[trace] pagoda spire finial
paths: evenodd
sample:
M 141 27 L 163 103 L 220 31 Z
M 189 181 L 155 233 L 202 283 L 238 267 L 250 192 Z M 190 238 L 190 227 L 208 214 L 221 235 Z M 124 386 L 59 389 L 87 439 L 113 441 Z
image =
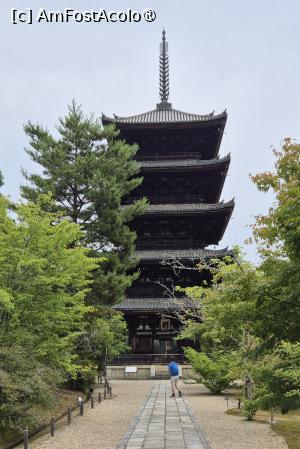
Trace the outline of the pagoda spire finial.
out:
M 166 33 L 163 28 L 162 35 L 162 41 L 160 45 L 159 69 L 159 93 L 161 101 L 157 106 L 158 109 L 169 109 L 173 106 L 168 102 L 169 94 L 169 68 L 168 47 L 168 43 L 166 40 Z

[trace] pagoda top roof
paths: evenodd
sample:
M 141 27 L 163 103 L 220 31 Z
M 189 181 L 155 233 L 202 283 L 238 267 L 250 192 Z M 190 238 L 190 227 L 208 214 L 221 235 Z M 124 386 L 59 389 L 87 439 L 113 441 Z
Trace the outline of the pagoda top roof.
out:
M 219 166 L 227 162 L 230 162 L 230 154 L 229 154 L 221 158 L 216 158 L 208 160 L 194 159 L 170 160 L 148 160 L 138 161 L 141 169 L 156 168 L 176 168 L 174 167 L 183 168 L 197 168 Z
M 232 210 L 234 206 L 234 199 L 225 203 L 223 201 L 218 203 L 211 204 L 203 203 L 177 204 L 150 204 L 147 208 L 141 215 L 150 215 L 158 213 L 158 214 L 189 213 L 187 214 L 194 213 L 200 213 L 215 212 L 224 210 L 229 209 L 227 210 Z M 122 207 L 127 207 L 126 205 Z
M 130 128 L 140 127 L 152 125 L 160 127 L 162 125 L 190 124 L 191 125 L 210 125 L 216 123 L 222 122 L 224 128 L 227 118 L 227 114 L 226 110 L 215 116 L 214 111 L 208 114 L 203 115 L 181 111 L 173 108 L 171 103 L 169 103 L 169 67 L 168 44 L 166 40 L 166 34 L 164 29 L 162 35 L 162 41 L 160 45 L 159 68 L 159 92 L 160 102 L 157 104 L 155 109 L 140 114 L 128 116 L 119 116 L 114 114 L 112 118 L 102 113 L 102 121 L 104 124 L 113 123 L 125 128 L 128 126 Z
M 233 256 L 233 252 L 226 247 L 222 249 L 193 249 L 175 250 L 171 249 L 167 250 L 143 250 L 135 252 L 135 257 L 141 260 L 153 260 L 176 259 L 180 259 L 199 260 L 224 257 L 227 256 Z
M 116 310 L 132 312 L 156 312 L 177 311 L 187 309 L 197 309 L 199 306 L 195 301 L 184 298 L 159 298 L 128 298 L 112 307 Z
M 156 109 L 143 113 L 135 115 L 122 117 L 114 114 L 113 117 L 109 117 L 103 114 L 102 115 L 102 120 L 104 124 L 111 123 L 122 125 L 126 125 L 163 124 L 198 123 L 212 122 L 227 118 L 227 114 L 226 110 L 219 114 L 215 115 L 214 112 L 203 115 L 185 112 L 175 109 L 174 110 L 168 102 L 166 107 L 164 107 L 159 104 L 158 104 Z

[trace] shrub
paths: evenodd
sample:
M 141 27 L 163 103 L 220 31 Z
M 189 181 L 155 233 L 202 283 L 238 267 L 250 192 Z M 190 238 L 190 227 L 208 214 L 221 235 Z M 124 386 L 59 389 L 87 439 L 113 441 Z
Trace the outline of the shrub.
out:
M 250 400 L 246 400 L 244 401 L 242 411 L 243 409 L 243 414 L 247 419 L 248 420 L 252 420 L 258 409 L 260 405 L 260 401 L 257 397 L 257 399 Z
M 219 394 L 230 385 L 232 379 L 230 374 L 232 365 L 232 359 L 231 355 L 222 353 L 218 351 L 214 351 L 208 355 L 197 351 L 191 348 L 185 348 L 185 354 L 192 366 L 195 372 L 198 376 L 197 381 L 204 384 L 212 393 Z
M 23 349 L 19 347 L 0 349 L 0 434 L 4 437 L 17 436 L 21 430 L 29 426 L 32 428 L 38 424 L 42 410 L 51 407 L 53 403 L 54 392 L 56 385 L 62 381 L 62 376 L 56 371 L 38 362 L 34 359 Z

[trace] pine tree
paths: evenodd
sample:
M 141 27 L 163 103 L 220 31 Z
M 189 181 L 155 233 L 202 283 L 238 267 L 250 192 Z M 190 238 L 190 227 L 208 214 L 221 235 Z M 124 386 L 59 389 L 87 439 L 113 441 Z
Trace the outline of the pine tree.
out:
M 138 148 L 134 145 L 129 145 L 118 138 L 118 130 L 112 125 L 103 127 L 97 118 L 84 116 L 81 108 L 73 101 L 66 116 L 60 119 L 57 127 L 58 137 L 54 137 L 48 130 L 41 126 L 28 122 L 23 129 L 30 139 L 30 147 L 26 150 L 32 160 L 42 167 L 42 174 L 23 174 L 30 184 L 21 186 L 22 197 L 35 202 L 39 194 L 51 192 L 56 202 L 56 208 L 66 214 L 73 222 L 82 225 L 85 243 L 91 250 L 92 255 L 105 256 L 105 261 L 95 274 L 93 289 L 89 300 L 94 304 L 111 304 L 122 299 L 126 288 L 130 285 L 134 276 L 126 273 L 133 268 L 135 263 L 133 257 L 135 234 L 129 229 L 128 224 L 134 216 L 145 209 L 146 200 L 139 200 L 128 206 L 121 207 L 121 199 L 139 185 L 142 179 L 136 176 L 140 168 L 133 158 Z

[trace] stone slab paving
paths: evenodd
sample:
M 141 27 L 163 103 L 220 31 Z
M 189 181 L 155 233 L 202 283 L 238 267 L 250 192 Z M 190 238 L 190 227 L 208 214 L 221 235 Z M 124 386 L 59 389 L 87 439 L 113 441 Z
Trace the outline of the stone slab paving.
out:
M 134 419 L 131 425 L 117 449 L 211 449 L 202 430 L 193 412 L 183 397 L 170 397 L 171 393 L 171 389 L 168 381 L 157 381 L 147 396 L 143 405 Z

